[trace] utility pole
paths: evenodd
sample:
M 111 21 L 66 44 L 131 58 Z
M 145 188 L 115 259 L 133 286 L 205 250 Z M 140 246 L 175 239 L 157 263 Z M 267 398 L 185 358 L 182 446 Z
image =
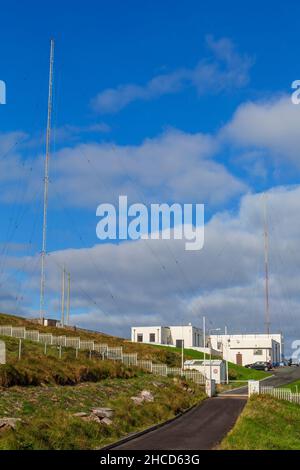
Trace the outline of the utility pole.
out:
M 269 237 L 268 233 L 267 210 L 267 195 L 268 194 L 264 193 L 264 248 L 265 270 L 265 322 L 266 332 L 269 336 L 270 332 L 270 323 L 269 300 Z
M 204 315 L 203 317 L 203 345 L 205 349 L 206 347 L 206 319 Z M 205 378 L 206 376 L 206 352 L 204 348 L 204 362 Z
M 67 326 L 71 325 L 70 324 L 70 285 L 71 277 L 69 272 L 68 271 L 67 279 L 68 283 L 67 284 Z
M 66 272 L 65 267 L 63 267 L 62 280 L 62 287 L 61 304 L 61 323 L 62 327 L 64 327 L 64 323 L 65 303 L 65 276 Z
M 44 187 L 44 196 L 43 219 L 42 244 L 41 259 L 41 269 L 40 292 L 40 322 L 43 323 L 44 315 L 45 311 L 44 310 L 45 303 L 44 299 L 45 295 L 45 264 L 47 244 L 47 221 L 48 199 L 49 175 L 50 144 L 51 142 L 51 126 L 53 83 L 53 75 L 54 53 L 54 41 L 55 40 L 51 39 L 50 46 L 50 60 L 49 79 L 48 102 L 47 127 L 46 140 L 46 153 L 45 164 Z
M 183 325 L 182 328 L 182 332 L 181 349 L 181 366 L 182 372 L 183 374 L 184 366 L 184 344 Z

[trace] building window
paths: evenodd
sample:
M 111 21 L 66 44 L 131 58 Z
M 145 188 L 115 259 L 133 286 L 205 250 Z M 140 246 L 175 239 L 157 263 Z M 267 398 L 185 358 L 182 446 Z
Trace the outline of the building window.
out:
M 149 336 L 149 342 L 155 342 L 155 333 L 150 333 Z
M 137 334 L 137 342 L 143 342 L 143 334 Z
M 255 349 L 254 351 L 254 355 L 261 355 L 259 356 L 263 355 L 263 350 L 261 349 Z

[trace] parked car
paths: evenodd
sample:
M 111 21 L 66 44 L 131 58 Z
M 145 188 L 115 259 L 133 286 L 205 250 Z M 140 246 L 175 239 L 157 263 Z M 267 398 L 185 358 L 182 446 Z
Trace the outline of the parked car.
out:
M 290 358 L 288 362 L 289 367 L 290 366 L 294 366 L 299 367 L 299 361 L 298 359 L 294 359 Z
M 260 370 L 267 371 L 272 370 L 272 364 L 269 362 L 265 362 L 259 361 L 252 364 L 247 365 L 244 367 L 250 368 L 256 370 Z

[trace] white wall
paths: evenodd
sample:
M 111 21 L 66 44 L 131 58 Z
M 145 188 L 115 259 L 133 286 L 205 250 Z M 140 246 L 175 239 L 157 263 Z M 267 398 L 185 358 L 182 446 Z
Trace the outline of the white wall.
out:
M 232 362 L 237 363 L 237 355 L 239 352 L 242 356 L 242 364 L 245 365 L 253 363 L 257 361 L 267 361 L 276 362 L 280 361 L 280 354 L 283 347 L 283 343 L 281 335 L 277 334 L 251 334 L 249 335 L 211 335 L 211 343 L 213 348 L 221 350 L 224 358 Z M 280 343 L 274 339 L 274 338 L 279 339 Z M 263 354 L 257 354 L 259 350 Z
M 202 330 L 191 325 L 184 326 L 172 326 L 168 327 L 154 326 L 136 326 L 131 328 L 131 339 L 133 342 L 137 342 L 138 335 L 143 335 L 143 343 L 150 343 L 150 333 L 155 334 L 155 343 L 160 344 L 168 344 L 176 346 L 176 340 L 184 340 L 184 348 L 197 347 L 201 347 L 203 344 L 203 339 Z
M 202 330 L 198 328 L 191 325 L 185 326 L 169 326 L 172 340 L 172 344 L 176 346 L 176 340 L 184 339 L 184 347 L 187 348 L 195 347 L 199 347 L 203 346 L 203 337 Z
M 213 360 L 211 362 L 211 369 L 209 360 L 203 361 L 199 360 L 199 361 L 195 360 L 193 364 L 189 364 L 190 361 L 186 361 L 184 365 L 185 369 L 192 369 L 196 370 L 200 372 L 208 379 L 213 378 L 217 384 L 226 382 L 226 366 L 225 361 Z M 211 373 L 211 377 L 210 376 Z
M 138 335 L 142 335 L 143 337 L 143 343 L 150 343 L 150 334 L 154 334 L 155 336 L 155 341 L 152 343 L 161 344 L 167 344 L 168 339 L 169 335 L 169 329 L 164 327 L 158 326 L 151 326 L 147 327 L 143 326 L 145 327 L 132 327 L 131 330 L 131 340 L 134 342 L 138 342 Z

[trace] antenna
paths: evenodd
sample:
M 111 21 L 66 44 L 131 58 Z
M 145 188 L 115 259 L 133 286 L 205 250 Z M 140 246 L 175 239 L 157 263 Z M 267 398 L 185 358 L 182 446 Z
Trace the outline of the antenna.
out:
M 265 268 L 265 321 L 266 331 L 269 336 L 270 333 L 270 322 L 269 299 L 269 237 L 268 233 L 267 210 L 267 195 L 268 194 L 264 193 L 264 246 Z
M 62 286 L 61 303 L 61 326 L 64 327 L 64 320 L 65 314 L 64 316 L 65 310 L 65 275 L 66 273 L 65 266 L 63 267 L 62 278 Z
M 51 125 L 52 103 L 53 75 L 54 51 L 54 41 L 55 40 L 51 39 L 50 46 L 50 59 L 49 80 L 48 103 L 47 125 L 46 142 L 45 172 L 44 179 L 44 197 L 43 220 L 42 244 L 41 259 L 41 270 L 40 293 L 40 322 L 43 323 L 44 315 L 44 311 L 45 283 L 45 265 L 47 242 L 47 221 L 48 199 L 49 175 L 50 144 L 51 138 Z
M 67 279 L 68 283 L 67 288 L 67 324 L 69 327 L 70 323 L 69 324 L 70 317 L 70 285 L 71 277 L 69 272 L 68 271 Z

